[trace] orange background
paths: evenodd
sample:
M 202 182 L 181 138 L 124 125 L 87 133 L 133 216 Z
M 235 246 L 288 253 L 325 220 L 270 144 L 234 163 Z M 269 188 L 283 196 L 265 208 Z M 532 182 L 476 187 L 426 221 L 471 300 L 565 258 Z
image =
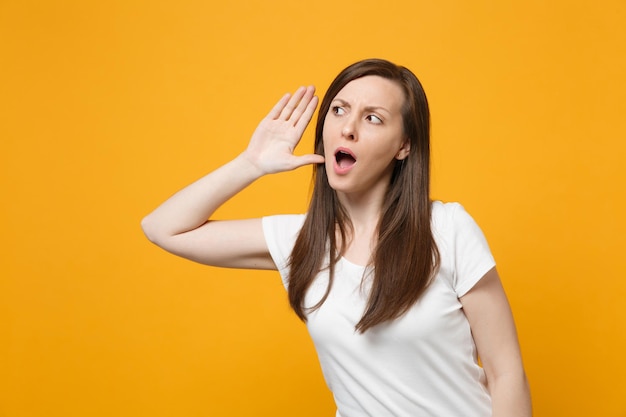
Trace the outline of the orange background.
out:
M 16 1 L 0 0 L 0 162 L 2 201 L 0 208 L 0 416 L 333 416 L 334 408 L 305 328 L 290 311 L 276 273 L 212 269 L 172 257 L 148 243 L 139 228 L 141 218 L 176 190 L 233 157 L 244 148 L 255 126 L 282 94 L 304 84 L 317 84 L 321 95 L 336 73 L 359 58 L 382 57 L 406 65 L 422 79 L 430 99 L 433 124 L 434 198 L 462 202 L 483 228 L 491 244 L 516 317 L 537 416 L 626 416 L 625 220 L 626 146 L 626 4 L 623 0 L 577 1 L 326 1 L 120 1 Z M 302 170 L 261 179 L 218 212 L 221 218 L 303 211 L 306 207 L 310 170 Z M 308 131 L 301 152 L 310 150 L 312 134 Z

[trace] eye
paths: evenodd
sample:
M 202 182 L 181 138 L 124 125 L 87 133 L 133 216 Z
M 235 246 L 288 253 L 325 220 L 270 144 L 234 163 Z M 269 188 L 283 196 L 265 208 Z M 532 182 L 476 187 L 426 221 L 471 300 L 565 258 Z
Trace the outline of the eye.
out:
M 375 124 L 382 124 L 382 120 L 377 116 L 372 114 L 366 117 L 366 121 L 367 120 Z
M 332 106 L 331 109 L 332 113 L 336 115 L 341 115 L 345 114 L 345 110 L 342 107 L 338 106 Z

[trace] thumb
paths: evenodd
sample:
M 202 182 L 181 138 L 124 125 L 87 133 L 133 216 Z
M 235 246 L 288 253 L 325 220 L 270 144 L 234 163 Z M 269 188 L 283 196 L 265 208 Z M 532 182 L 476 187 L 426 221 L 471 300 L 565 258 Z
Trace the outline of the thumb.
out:
M 297 156 L 295 161 L 296 163 L 296 167 L 299 167 L 307 165 L 324 163 L 325 159 L 324 156 L 316 154 L 304 154 L 306 155 Z

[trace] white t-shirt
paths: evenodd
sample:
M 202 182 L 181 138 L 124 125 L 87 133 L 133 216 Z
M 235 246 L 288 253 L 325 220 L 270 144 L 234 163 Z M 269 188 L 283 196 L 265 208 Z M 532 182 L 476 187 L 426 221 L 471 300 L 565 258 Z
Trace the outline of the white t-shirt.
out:
M 364 312 L 372 270 L 340 258 L 336 266 L 334 283 L 328 298 L 321 307 L 308 315 L 307 326 L 317 351 L 323 374 L 337 405 L 337 417 L 387 416 L 426 417 L 485 417 L 491 415 L 491 402 L 483 369 L 478 364 L 475 344 L 459 298 L 469 291 L 495 263 L 483 234 L 469 214 L 457 203 L 433 202 L 432 229 L 441 257 L 439 273 L 424 294 L 410 310 L 398 319 L 378 325 L 361 334 L 354 330 Z M 289 275 L 287 261 L 306 215 L 277 215 L 263 218 L 263 228 L 268 247 L 286 286 Z M 316 277 L 305 298 L 305 306 L 313 306 L 321 299 L 327 287 L 328 275 L 323 271 Z

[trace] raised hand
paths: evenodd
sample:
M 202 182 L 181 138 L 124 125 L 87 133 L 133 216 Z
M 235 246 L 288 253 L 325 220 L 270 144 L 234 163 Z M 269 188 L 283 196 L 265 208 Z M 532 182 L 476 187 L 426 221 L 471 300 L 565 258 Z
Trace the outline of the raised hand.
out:
M 177 255 L 210 265 L 226 267 L 268 269 L 276 269 L 268 249 L 263 233 L 260 219 L 253 219 L 222 221 L 207 221 L 220 206 L 263 175 L 291 170 L 304 165 L 324 162 L 324 156 L 312 154 L 297 156 L 293 153 L 313 115 L 318 103 L 313 87 L 302 87 L 292 95 L 286 94 L 261 122 L 253 134 L 247 149 L 232 160 L 179 191 L 159 206 L 142 221 L 143 230 L 148 238 L 157 245 Z
M 320 155 L 310 154 L 298 156 L 294 155 L 294 151 L 312 117 L 319 100 L 314 94 L 315 87 L 300 87 L 293 95 L 289 94 L 284 95 L 268 114 L 260 123 L 253 134 L 248 146 L 242 155 L 259 170 L 260 174 L 268 174 L 291 170 L 309 164 L 324 163 L 324 157 Z

